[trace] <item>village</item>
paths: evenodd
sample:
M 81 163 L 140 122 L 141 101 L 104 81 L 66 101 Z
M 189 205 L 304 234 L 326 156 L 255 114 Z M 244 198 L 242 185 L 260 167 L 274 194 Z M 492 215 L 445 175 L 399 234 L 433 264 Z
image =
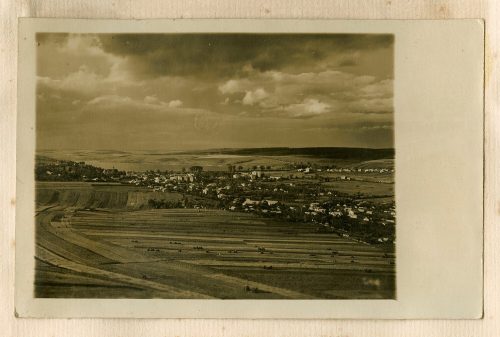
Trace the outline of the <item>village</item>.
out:
M 364 173 L 377 174 L 384 176 L 392 174 L 393 170 L 385 168 L 380 169 L 374 168 L 355 169 L 350 168 L 306 167 L 302 165 L 279 169 L 263 166 L 245 168 L 228 165 L 224 171 L 204 171 L 202 166 L 192 166 L 179 172 L 167 171 L 126 172 L 115 169 L 102 169 L 80 162 L 57 161 L 37 166 L 37 180 L 61 180 L 118 183 L 146 188 L 157 192 L 176 193 L 183 196 L 178 200 L 171 200 L 156 198 L 149 200 L 149 207 L 154 208 L 188 208 L 201 209 L 205 208 L 222 209 L 232 212 L 246 212 L 293 222 L 309 223 L 315 226 L 317 232 L 335 232 L 342 236 L 371 244 L 384 245 L 393 245 L 395 241 L 395 210 L 394 197 L 390 201 L 381 202 L 372 196 L 359 191 L 354 194 L 337 191 L 330 183 L 336 181 L 345 182 L 363 181 Z
M 311 175 L 300 176 L 292 175 L 270 175 L 259 169 L 246 172 L 235 172 L 230 168 L 228 173 L 220 172 L 205 172 L 194 170 L 194 173 L 174 173 L 169 175 L 154 172 L 139 174 L 127 183 L 144 186 L 157 191 L 179 192 L 195 198 L 185 198 L 181 206 L 191 208 L 217 208 L 235 212 L 250 212 L 261 216 L 278 218 L 293 222 L 305 222 L 317 225 L 317 231 L 330 232 L 334 231 L 345 237 L 349 237 L 373 244 L 394 244 L 395 207 L 394 202 L 383 204 L 370 201 L 368 197 L 360 194 L 356 196 L 338 192 L 322 184 L 325 179 L 320 179 L 309 170 L 304 170 Z M 151 204 L 163 208 L 167 208 L 179 205 L 170 205 L 153 200 Z M 334 179 L 351 181 L 350 177 L 341 176 Z

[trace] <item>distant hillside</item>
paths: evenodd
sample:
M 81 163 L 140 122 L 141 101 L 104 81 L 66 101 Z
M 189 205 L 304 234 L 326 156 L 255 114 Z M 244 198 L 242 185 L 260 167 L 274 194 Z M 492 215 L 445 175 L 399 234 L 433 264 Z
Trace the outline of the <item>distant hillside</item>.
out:
M 223 149 L 202 151 L 203 153 L 210 154 L 243 155 L 278 156 L 307 156 L 320 158 L 339 159 L 372 160 L 385 159 L 394 159 L 394 148 L 382 149 L 358 148 L 330 147 L 314 147 L 298 148 L 276 147 L 271 148 L 255 148 L 233 149 Z
M 377 160 L 371 160 L 362 162 L 358 164 L 352 166 L 353 168 L 358 169 L 375 169 L 373 168 L 382 169 L 394 169 L 394 159 L 381 159 Z
M 37 165 L 48 164 L 53 164 L 57 162 L 58 160 L 56 159 L 41 155 L 37 155 L 39 154 L 35 155 L 35 162 Z

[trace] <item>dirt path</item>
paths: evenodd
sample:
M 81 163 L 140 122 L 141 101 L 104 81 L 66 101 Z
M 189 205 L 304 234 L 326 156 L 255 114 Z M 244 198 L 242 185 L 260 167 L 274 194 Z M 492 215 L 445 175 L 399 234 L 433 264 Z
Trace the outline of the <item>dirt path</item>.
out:
M 74 256 L 71 251 L 64 249 L 64 242 L 55 242 L 57 239 L 52 238 L 52 240 L 43 236 L 43 231 L 53 234 L 59 239 L 92 251 L 106 258 L 119 262 L 128 262 L 138 260 L 140 262 L 151 261 L 151 259 L 133 252 L 129 252 L 131 258 L 127 259 L 124 248 L 114 245 L 107 246 L 101 243 L 87 239 L 73 232 L 68 228 L 54 228 L 50 222 L 55 213 L 62 211 L 59 207 L 43 210 L 37 217 L 36 225 L 40 227 L 42 233 L 40 233 L 37 244 L 36 255 L 40 260 L 55 266 L 77 272 L 90 274 L 116 281 L 123 282 L 141 288 L 147 288 L 156 290 L 162 292 L 164 298 L 212 298 L 211 296 L 191 291 L 185 290 L 169 285 L 110 271 L 98 267 L 98 260 L 86 261 L 80 256 Z M 114 249 L 118 249 L 118 253 L 114 251 Z
M 143 279 L 135 278 L 124 274 L 116 273 L 101 269 L 74 262 L 56 254 L 38 245 L 37 250 L 37 257 L 47 263 L 73 271 L 82 273 L 86 273 L 108 278 L 117 281 L 129 284 L 141 288 L 145 287 L 163 292 L 166 298 L 212 298 L 212 297 L 202 294 L 190 291 L 180 289 L 167 285 Z
M 207 267 L 180 261 L 160 261 L 131 250 L 111 243 L 92 240 L 74 231 L 69 227 L 64 225 L 60 227 L 52 225 L 51 221 L 54 215 L 62 210 L 57 207 L 43 210 L 37 215 L 37 226 L 40 226 L 40 230 L 52 234 L 52 240 L 42 234 L 37 241 L 37 257 L 44 262 L 73 271 L 86 273 L 133 285 L 139 288 L 148 288 L 161 291 L 165 298 L 213 298 L 203 293 L 186 290 L 166 284 L 132 276 L 127 273 L 107 270 L 108 263 L 100 265 L 96 259 L 87 262 L 80 256 L 76 256 L 69 250 L 64 248 L 65 244 L 70 244 L 78 246 L 90 251 L 102 257 L 123 265 L 134 266 L 134 274 L 141 270 L 141 263 L 155 263 L 155 267 L 164 272 L 170 272 L 199 279 L 203 278 L 210 282 L 243 291 L 246 286 L 265 292 L 272 293 L 284 298 L 292 298 L 299 299 L 312 297 L 298 292 L 223 274 Z M 144 274 L 151 274 L 149 270 L 143 269 Z M 54 242 L 54 236 L 62 242 Z

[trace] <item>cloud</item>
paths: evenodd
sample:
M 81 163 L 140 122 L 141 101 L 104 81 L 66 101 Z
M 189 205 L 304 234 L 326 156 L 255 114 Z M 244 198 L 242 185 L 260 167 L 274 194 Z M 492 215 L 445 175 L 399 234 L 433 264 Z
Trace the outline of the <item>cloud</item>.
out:
M 104 78 L 109 77 L 114 78 L 117 74 L 127 72 L 127 58 L 121 56 L 108 53 L 103 50 L 98 36 L 93 34 L 37 34 L 37 75 L 41 77 L 48 77 L 54 79 L 61 79 L 65 77 L 69 74 L 77 72 L 84 65 L 89 73 L 94 73 L 98 76 Z
M 262 101 L 268 97 L 269 97 L 269 95 L 264 89 L 260 88 L 257 89 L 253 91 L 246 91 L 245 95 L 242 101 L 243 105 L 253 105 Z
M 87 96 L 96 96 L 106 94 L 116 94 L 118 89 L 140 87 L 142 82 L 135 80 L 129 70 L 130 65 L 125 57 L 114 55 L 103 51 L 99 36 L 92 34 L 37 34 L 37 68 L 38 84 L 65 93 L 72 92 Z
M 53 79 L 49 77 L 38 77 L 38 83 L 47 87 L 61 91 L 75 91 L 80 92 L 86 94 L 92 93 L 97 90 L 96 86 L 100 86 L 102 81 L 96 73 L 92 72 L 83 64 L 76 72 L 68 74 L 67 76 L 62 79 Z
M 117 95 L 102 95 L 104 96 L 99 96 L 87 102 L 87 106 L 92 106 L 93 109 L 97 109 L 111 111 L 115 110 L 118 111 L 121 109 L 136 110 L 137 112 L 158 111 L 162 110 L 167 111 L 172 110 L 168 103 L 163 102 L 154 96 L 147 96 L 142 100 L 133 98 L 129 96 Z
M 138 77 L 153 77 L 165 75 L 178 75 L 183 76 L 196 74 L 200 77 L 211 76 L 232 76 L 252 70 L 260 71 L 294 69 L 309 69 L 322 66 L 324 62 L 332 64 L 331 55 L 335 54 L 335 63 L 345 63 L 346 57 L 353 61 L 355 53 L 380 49 L 392 49 L 394 36 L 387 34 L 233 34 L 107 34 L 99 35 L 100 44 L 107 53 L 128 58 L 134 65 L 133 69 Z
M 58 48 L 60 53 L 68 53 L 79 54 L 83 53 L 89 56 L 101 56 L 107 58 L 111 61 L 116 61 L 118 57 L 107 53 L 102 50 L 99 39 L 97 35 L 85 34 L 68 34 L 66 37 L 66 43 L 61 43 Z
M 373 76 L 367 75 L 356 75 L 348 72 L 329 70 L 294 74 L 275 70 L 263 72 L 254 72 L 244 79 L 231 79 L 218 86 L 220 92 L 233 95 L 241 95 L 242 99 L 233 100 L 233 105 L 241 104 L 254 107 L 254 110 L 250 110 L 248 115 L 257 117 L 266 112 L 284 111 L 289 112 L 280 116 L 284 117 L 297 118 L 312 117 L 340 111 L 358 113 L 392 113 L 392 97 L 393 83 L 392 79 L 384 79 L 380 80 Z
M 103 95 L 105 96 L 100 96 L 88 101 L 87 105 L 98 105 L 102 107 L 103 106 L 112 106 L 127 105 L 138 104 L 140 105 L 141 103 L 133 100 L 132 98 L 124 96 L 114 95 Z
M 288 106 L 283 109 L 287 114 L 289 116 L 295 118 L 307 118 L 316 116 L 324 114 L 330 111 L 331 105 L 327 104 L 316 99 L 305 99 L 302 103 L 292 104 Z
M 122 89 L 127 88 L 139 87 L 143 83 L 133 81 L 124 74 L 111 71 L 108 76 L 102 76 L 91 70 L 87 65 L 82 64 L 76 72 L 69 73 L 65 77 L 58 79 L 47 77 L 38 77 L 38 84 L 61 92 L 75 92 L 84 95 L 90 96 L 105 93 L 115 93 L 118 87 Z
M 360 90 L 363 96 L 366 97 L 388 97 L 393 95 L 393 80 L 391 79 L 386 79 L 375 83 L 371 83 L 367 85 Z
M 354 112 L 363 113 L 392 113 L 393 107 L 393 102 L 392 98 L 363 98 L 352 102 L 348 104 L 349 109 Z
M 245 89 L 249 87 L 251 84 L 250 80 L 244 79 L 232 79 L 218 86 L 219 91 L 223 94 L 232 94 L 245 91 Z
M 183 105 L 183 102 L 179 100 L 173 100 L 169 102 L 168 105 L 171 108 L 177 108 Z
M 393 74 L 392 70 L 393 40 L 392 35 L 264 34 L 38 34 L 37 39 L 37 121 L 49 139 L 57 123 L 64 124 L 70 135 L 82 129 L 78 122 L 95 131 L 94 136 L 101 130 L 103 136 L 111 126 L 103 125 L 114 123 L 117 133 L 124 131 L 117 124 L 127 125 L 131 131 L 143 124 L 146 131 L 152 125 L 158 130 L 157 139 L 164 139 L 160 134 L 167 128 L 180 149 L 189 141 L 193 147 L 208 146 L 200 140 L 206 136 L 219 146 L 239 144 L 255 145 L 255 133 L 261 132 L 263 141 L 258 146 L 295 144 L 300 146 L 331 145 L 334 138 L 343 139 L 349 132 L 351 136 L 344 144 L 365 144 L 356 138 L 367 133 L 366 144 L 388 144 L 392 138 L 393 110 Z M 135 137 L 130 137 L 130 141 L 135 145 Z M 306 131 L 319 128 L 321 132 Z M 144 136 L 145 145 L 150 134 Z
M 144 98 L 144 102 L 148 104 L 162 104 L 163 102 L 159 100 L 156 96 L 152 95 L 154 96 L 147 96 Z
M 154 95 L 152 96 L 147 96 L 144 98 L 144 102 L 150 105 L 168 106 L 170 108 L 178 108 L 182 106 L 183 104 L 184 103 L 180 100 L 171 100 L 171 101 L 167 103 L 163 101 L 162 101 L 155 96 Z
M 244 79 L 232 79 L 227 81 L 219 86 L 219 90 L 224 94 L 246 93 L 260 88 L 269 92 L 273 92 L 282 103 L 290 103 L 290 100 L 296 98 L 298 95 L 312 93 L 316 94 L 331 95 L 331 93 L 352 93 L 357 95 L 372 95 L 376 90 L 390 88 L 391 81 L 387 81 L 384 86 L 376 86 L 376 80 L 375 76 L 360 75 L 334 70 L 330 70 L 315 72 L 298 73 L 298 74 L 275 71 L 274 70 L 261 73 L 256 73 L 249 77 Z M 366 89 L 366 92 L 360 92 L 362 88 L 369 85 L 373 86 Z

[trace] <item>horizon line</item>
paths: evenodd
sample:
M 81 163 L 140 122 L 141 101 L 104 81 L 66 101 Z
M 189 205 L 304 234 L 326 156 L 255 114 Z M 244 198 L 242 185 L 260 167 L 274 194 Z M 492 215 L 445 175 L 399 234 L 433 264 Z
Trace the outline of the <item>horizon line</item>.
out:
M 348 146 L 304 146 L 300 147 L 278 146 L 272 146 L 268 147 L 222 147 L 214 148 L 192 149 L 151 149 L 147 150 L 141 149 L 131 149 L 123 150 L 109 148 L 105 149 L 70 149 L 72 148 L 58 149 L 49 148 L 43 149 L 35 149 L 35 152 L 40 151 L 104 151 L 127 152 L 136 152 L 159 151 L 186 152 L 203 151 L 226 150 L 256 149 L 308 149 L 319 148 L 330 149 L 334 148 L 339 149 L 341 148 L 346 149 L 361 149 L 380 150 L 384 150 L 395 149 L 395 147 L 370 147 Z

